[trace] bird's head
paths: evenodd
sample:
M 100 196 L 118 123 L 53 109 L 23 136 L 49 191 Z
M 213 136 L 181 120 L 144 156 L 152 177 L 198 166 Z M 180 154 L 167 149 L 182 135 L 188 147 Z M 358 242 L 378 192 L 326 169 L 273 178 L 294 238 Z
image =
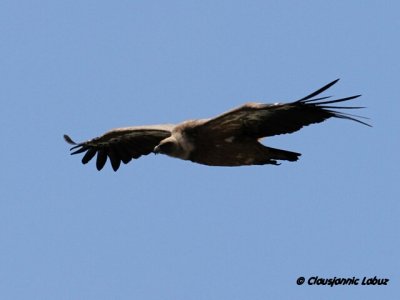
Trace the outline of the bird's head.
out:
M 153 153 L 158 154 L 163 154 L 174 157 L 179 158 L 183 158 L 183 150 L 182 148 L 174 138 L 175 137 L 170 137 L 163 140 L 153 149 Z
M 153 152 L 156 154 L 164 154 L 169 155 L 174 152 L 175 152 L 176 148 L 176 144 L 172 141 L 165 141 L 167 142 L 162 142 L 154 148 Z

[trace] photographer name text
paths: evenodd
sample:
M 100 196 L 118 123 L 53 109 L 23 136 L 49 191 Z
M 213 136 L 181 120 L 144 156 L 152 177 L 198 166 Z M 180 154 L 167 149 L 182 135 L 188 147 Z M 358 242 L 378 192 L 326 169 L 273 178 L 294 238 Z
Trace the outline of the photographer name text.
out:
M 368 277 L 366 276 L 362 278 L 352 277 L 346 278 L 338 277 L 328 278 L 324 278 L 316 276 L 309 277 L 307 281 L 305 280 L 307 279 L 301 276 L 296 281 L 297 285 L 302 285 L 306 282 L 311 286 L 317 285 L 318 286 L 331 286 L 329 287 L 338 286 L 355 286 L 359 285 L 364 286 L 386 286 L 389 282 L 389 278 L 380 278 L 376 276 L 372 277 Z

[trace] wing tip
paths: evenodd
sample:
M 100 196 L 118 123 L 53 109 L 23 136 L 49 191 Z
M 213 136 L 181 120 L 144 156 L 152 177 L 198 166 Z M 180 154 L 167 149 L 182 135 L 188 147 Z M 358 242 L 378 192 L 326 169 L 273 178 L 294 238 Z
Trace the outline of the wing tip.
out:
M 71 145 L 77 145 L 77 143 L 73 141 L 71 137 L 70 137 L 66 134 L 64 134 L 63 137 L 66 142 Z
M 333 81 L 325 85 L 319 89 L 308 95 L 297 101 L 303 101 L 308 100 L 320 94 L 328 89 L 337 83 L 340 79 L 341 78 L 338 78 Z
M 341 80 L 339 79 L 341 78 L 338 78 L 336 79 L 331 82 L 327 84 L 328 88 L 334 85 Z

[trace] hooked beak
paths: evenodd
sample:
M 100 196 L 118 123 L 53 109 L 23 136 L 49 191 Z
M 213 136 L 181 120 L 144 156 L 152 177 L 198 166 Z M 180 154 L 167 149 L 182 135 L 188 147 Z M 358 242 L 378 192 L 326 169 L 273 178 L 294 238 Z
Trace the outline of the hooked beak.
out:
M 160 153 L 160 149 L 159 146 L 157 146 L 153 149 L 153 153 L 157 155 L 158 154 Z

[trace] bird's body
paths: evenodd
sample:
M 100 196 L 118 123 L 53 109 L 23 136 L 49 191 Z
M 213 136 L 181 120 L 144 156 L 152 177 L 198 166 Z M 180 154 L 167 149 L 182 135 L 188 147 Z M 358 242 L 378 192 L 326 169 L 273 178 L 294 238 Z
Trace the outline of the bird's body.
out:
M 126 164 L 132 160 L 151 153 L 161 153 L 172 157 L 212 166 L 230 166 L 278 164 L 277 160 L 296 161 L 301 154 L 294 152 L 267 147 L 260 143 L 259 139 L 270 136 L 294 132 L 305 126 L 315 123 L 319 123 L 331 117 L 348 119 L 370 126 L 356 117 L 333 109 L 356 109 L 362 107 L 349 107 L 331 106 L 331 104 L 351 100 L 361 96 L 359 95 L 333 100 L 322 101 L 329 97 L 313 98 L 339 81 L 337 79 L 311 94 L 295 102 L 287 103 L 264 104 L 260 103 L 248 103 L 214 118 L 208 119 L 189 120 L 176 125 L 172 124 L 128 127 L 114 129 L 97 138 L 78 144 L 72 141 L 70 137 L 64 135 L 65 140 L 69 143 L 75 145 L 71 150 L 76 150 L 72 154 L 85 152 L 82 162 L 86 164 L 97 154 L 96 167 L 101 170 L 109 157 L 112 166 L 115 171 L 119 168 L 121 161 Z

